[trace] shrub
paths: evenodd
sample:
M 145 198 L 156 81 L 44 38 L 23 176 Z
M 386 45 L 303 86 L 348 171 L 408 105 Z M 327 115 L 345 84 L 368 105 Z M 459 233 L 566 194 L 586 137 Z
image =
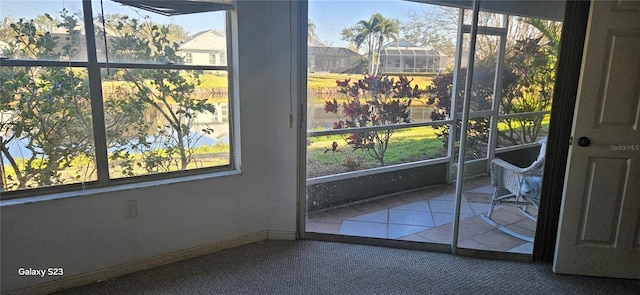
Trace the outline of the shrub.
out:
M 366 76 L 356 82 L 352 82 L 348 79 L 335 81 L 339 88 L 338 92 L 343 93 L 347 99 L 340 106 L 336 99 L 325 102 L 324 112 L 336 114 L 338 120 L 333 123 L 333 129 L 371 127 L 407 123 L 411 122 L 409 107 L 412 103 L 412 99 L 419 98 L 423 92 L 416 86 L 410 86 L 413 79 L 409 80 L 406 76 L 400 76 L 397 81 L 387 76 Z M 384 166 L 384 157 L 389 144 L 389 140 L 393 134 L 394 130 L 383 129 L 370 131 L 355 131 L 344 138 L 347 144 L 355 150 L 361 150 Z M 338 114 L 341 106 L 344 119 Z M 351 168 L 359 165 L 348 164 Z

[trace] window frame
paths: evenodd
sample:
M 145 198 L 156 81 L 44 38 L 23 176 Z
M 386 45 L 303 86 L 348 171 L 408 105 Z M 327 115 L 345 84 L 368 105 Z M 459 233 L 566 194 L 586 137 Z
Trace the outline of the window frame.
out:
M 238 152 L 236 144 L 235 111 L 234 71 L 232 59 L 237 50 L 233 45 L 233 16 L 233 8 L 223 10 L 225 14 L 225 31 L 227 54 L 223 55 L 227 60 L 227 65 L 196 65 L 184 63 L 180 64 L 142 63 L 118 62 L 102 62 L 97 60 L 98 56 L 96 46 L 95 34 L 84 34 L 87 48 L 87 61 L 33 60 L 4 58 L 0 60 L 0 67 L 57 67 L 86 69 L 88 74 L 93 130 L 94 135 L 95 161 L 97 180 L 68 184 L 60 184 L 9 191 L 0 191 L 0 201 L 60 193 L 71 193 L 88 189 L 113 187 L 126 184 L 132 184 L 187 177 L 193 176 L 218 177 L 228 175 L 228 171 L 239 170 L 236 156 Z M 106 128 L 104 118 L 103 93 L 101 71 L 105 69 L 117 69 L 120 68 L 199 71 L 222 71 L 227 73 L 227 94 L 229 134 L 229 164 L 223 165 L 132 176 L 112 179 L 109 174 L 109 164 L 106 140 Z M 95 32 L 93 9 L 92 1 L 79 0 L 82 4 L 82 17 L 85 32 Z
M 193 64 L 193 53 L 189 52 L 186 52 L 184 58 L 184 63 L 185 65 L 192 64 Z

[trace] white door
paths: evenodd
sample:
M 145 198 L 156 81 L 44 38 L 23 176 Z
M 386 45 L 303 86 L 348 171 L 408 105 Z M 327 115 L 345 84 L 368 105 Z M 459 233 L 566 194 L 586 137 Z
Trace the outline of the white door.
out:
M 573 143 L 570 149 L 553 270 L 558 273 L 640 279 L 640 28 L 640 1 L 602 1 L 591 1 L 591 7 L 573 128 Z M 588 138 L 591 143 L 587 146 L 586 140 L 580 137 Z

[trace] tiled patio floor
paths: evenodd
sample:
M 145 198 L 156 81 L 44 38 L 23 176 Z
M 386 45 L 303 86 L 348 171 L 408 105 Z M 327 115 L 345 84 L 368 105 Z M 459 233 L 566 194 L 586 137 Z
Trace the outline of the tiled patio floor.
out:
M 311 232 L 393 239 L 446 244 L 451 244 L 453 215 L 454 211 L 455 184 L 429 188 L 400 195 L 382 198 L 358 204 L 311 214 L 307 217 L 306 231 Z M 458 247 L 463 248 L 532 254 L 533 244 L 508 235 L 487 224 L 478 214 L 487 212 L 493 191 L 488 177 L 465 180 L 461 212 Z M 492 216 L 498 223 L 516 232 L 530 236 L 534 235 L 535 223 L 518 212 L 514 203 L 497 207 Z

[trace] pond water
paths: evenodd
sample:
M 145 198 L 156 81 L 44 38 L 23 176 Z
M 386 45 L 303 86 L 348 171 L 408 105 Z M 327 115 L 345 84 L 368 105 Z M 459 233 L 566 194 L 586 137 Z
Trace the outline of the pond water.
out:
M 190 147 L 197 148 L 203 146 L 213 146 L 219 143 L 229 144 L 228 104 L 216 104 L 217 113 L 213 114 L 206 112 L 199 113 L 193 117 L 189 137 L 196 141 Z M 149 134 L 146 138 L 147 142 L 155 142 L 157 130 L 155 126 L 162 126 L 166 125 L 166 121 L 162 115 L 155 109 L 147 109 L 144 114 L 146 122 L 150 127 L 145 131 Z M 7 145 L 7 149 L 14 159 L 25 158 L 29 158 L 34 154 L 27 146 L 31 138 L 24 137 L 19 139 L 13 138 Z M 132 153 L 137 152 L 132 149 L 131 145 L 137 143 L 136 134 L 123 135 L 129 136 L 131 144 L 125 146 L 124 150 Z M 4 111 L 3 116 L 6 118 L 13 118 L 13 113 Z M 208 134 L 201 131 L 206 128 L 212 128 L 214 133 Z M 123 147 L 110 147 L 107 152 L 113 152 Z M 2 153 L 2 160 L 4 164 L 8 163 L 7 157 Z M 0 135 L 5 141 L 11 133 Z M 154 146 L 161 147 L 161 145 L 155 145 Z M 40 150 L 35 151 L 40 153 Z
M 191 131 L 189 137 L 197 139 L 191 147 L 196 148 L 203 146 L 214 146 L 219 143 L 229 144 L 229 137 L 228 133 L 224 135 L 219 135 L 217 138 L 212 135 L 206 134 L 200 131 Z M 30 138 L 25 138 L 19 139 L 12 139 L 7 145 L 8 151 L 15 159 L 22 158 L 29 158 L 34 154 L 27 147 Z M 154 142 L 157 136 L 153 135 L 150 135 L 145 139 L 149 142 Z M 124 150 L 132 153 L 136 151 L 131 148 L 131 145 L 127 145 Z M 118 147 L 110 147 L 107 152 L 113 152 L 119 149 Z M 2 159 L 5 164 L 9 162 L 3 153 L 2 155 Z M 196 126 L 193 130 L 200 130 L 206 126 Z M 220 124 L 219 128 L 214 128 L 215 130 L 222 129 L 226 129 L 222 126 L 227 124 Z M 131 144 L 137 143 L 137 139 L 131 139 Z
M 344 121 L 344 116 L 342 115 L 341 110 L 336 114 L 332 113 L 328 113 L 324 111 L 324 104 L 315 103 L 307 105 L 307 127 L 308 131 L 315 131 L 328 129 L 332 129 L 333 123 L 339 120 L 338 116 Z M 430 117 L 434 107 L 428 107 L 423 104 L 416 102 L 409 106 L 411 122 L 431 122 Z

